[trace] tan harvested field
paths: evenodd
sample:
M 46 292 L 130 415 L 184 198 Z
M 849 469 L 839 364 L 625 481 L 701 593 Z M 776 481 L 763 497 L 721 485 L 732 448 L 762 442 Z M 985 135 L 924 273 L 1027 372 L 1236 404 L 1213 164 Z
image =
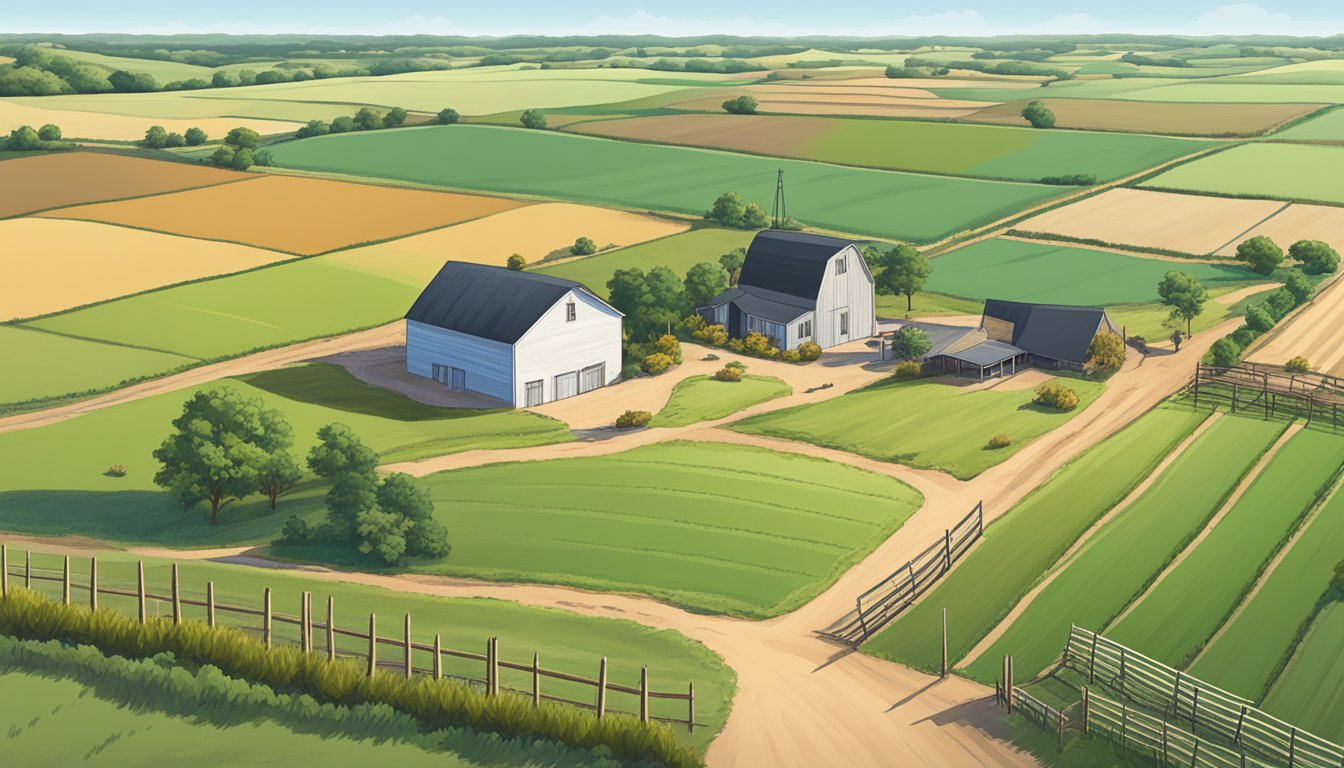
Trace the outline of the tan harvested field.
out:
M 224 183 L 247 178 L 245 174 L 178 162 L 158 161 L 108 154 L 81 152 L 66 152 L 53 154 L 23 157 L 0 162 L 0 219 L 55 207 L 155 194 Z
M 1047 106 L 1055 113 L 1058 127 L 1063 128 L 1206 136 L 1249 136 L 1262 134 L 1322 107 L 1318 104 L 1171 103 L 1081 99 L 1043 99 Z M 1020 100 L 984 108 L 967 117 L 969 121 L 1016 125 L 1028 125 L 1019 113 L 1024 105 Z
M 212 137 L 221 137 L 234 127 L 248 127 L 264 135 L 295 131 L 301 124 L 292 122 L 240 117 L 208 117 L 189 119 L 154 118 L 84 111 L 41 108 L 0 99 L 0 131 L 7 132 L 21 125 L 40 126 L 46 124 L 55 124 L 62 128 L 64 137 L 72 139 L 133 140 L 142 139 L 151 125 L 160 125 L 170 132 L 184 133 L 190 127 L 199 127 Z
M 0 272 L 7 278 L 0 281 L 0 321 L 40 315 L 184 281 L 245 270 L 286 258 L 283 254 L 242 245 L 198 240 L 97 223 L 43 218 L 17 218 L 0 221 Z
M 702 96 L 675 104 L 678 108 L 711 111 L 719 111 L 724 100 L 742 95 L 749 95 L 757 99 L 759 111 L 804 114 L 862 115 L 892 117 L 962 117 L 984 109 L 987 102 L 943 99 L 925 88 L 935 86 L 941 87 L 982 87 L 1002 89 L 1007 100 L 1025 84 L 1002 81 L 942 81 L 914 79 L 858 78 L 838 81 L 793 81 L 726 89 L 712 97 Z
M 590 236 L 601 248 L 611 244 L 626 246 L 679 233 L 690 228 L 687 224 L 626 212 L 569 203 L 543 203 L 507 211 L 484 218 L 384 243 L 342 251 L 323 257 L 325 261 L 345 265 L 417 286 L 423 285 L 450 259 L 503 267 L 510 254 L 519 253 L 532 263 L 559 249 L 569 246 L 580 236 Z
M 574 127 L 573 132 L 600 136 L 692 146 L 712 147 L 783 156 L 798 156 L 801 148 L 832 133 L 834 128 L 825 121 L 810 117 L 784 116 L 762 117 L 723 114 L 680 114 L 620 120 L 607 120 L 582 124 Z
M 237 242 L 303 255 L 425 231 L 515 208 L 525 204 L 503 198 L 418 190 L 278 175 L 260 176 L 236 184 L 135 200 L 68 208 L 46 214 L 53 217 L 99 221 L 200 238 Z
M 1272 239 L 1286 251 L 1288 247 L 1299 240 L 1319 240 L 1329 243 L 1337 250 L 1344 251 L 1344 208 L 1304 204 L 1293 204 L 1245 234 L 1244 238 L 1263 235 Z M 1231 242 L 1217 252 L 1218 256 L 1233 256 L 1237 242 Z
M 1197 255 L 1208 255 L 1220 250 L 1229 242 L 1239 241 L 1244 233 L 1285 207 L 1283 202 L 1199 196 L 1123 188 L 1116 188 L 1073 204 L 1054 209 L 1018 224 L 1014 228 L 1022 231 L 1101 241 L 1105 243 L 1171 250 Z

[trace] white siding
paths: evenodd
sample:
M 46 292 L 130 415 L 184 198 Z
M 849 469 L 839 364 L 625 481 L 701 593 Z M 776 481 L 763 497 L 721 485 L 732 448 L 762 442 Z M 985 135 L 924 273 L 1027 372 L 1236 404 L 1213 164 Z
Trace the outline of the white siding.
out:
M 514 403 L 524 403 L 524 386 L 528 381 L 543 380 L 544 403 L 555 398 L 555 376 L 580 370 L 598 364 L 605 364 L 605 386 L 620 381 L 622 321 L 620 314 L 586 292 L 575 290 L 563 297 L 543 315 L 514 346 Z M 566 322 L 566 303 L 575 302 L 575 321 Z
M 459 368 L 466 371 L 466 389 L 516 404 L 522 400 L 515 400 L 513 381 L 513 348 L 509 345 L 414 321 L 408 319 L 406 327 L 407 371 L 415 375 L 432 378 L 434 364 Z
M 795 349 L 802 343 L 806 341 L 811 341 L 815 339 L 815 326 L 814 313 L 808 312 L 789 324 L 787 330 L 787 337 L 785 349 Z M 812 323 L 812 330 L 811 334 L 801 334 L 800 330 L 805 323 Z
M 876 335 L 875 301 L 873 277 L 857 248 L 850 244 L 840 251 L 828 262 L 817 300 L 812 339 L 824 349 L 846 342 Z M 839 314 L 846 309 L 849 313 L 848 324 L 848 339 L 839 338 Z M 842 258 L 846 260 L 847 270 L 842 274 L 837 274 L 836 262 Z

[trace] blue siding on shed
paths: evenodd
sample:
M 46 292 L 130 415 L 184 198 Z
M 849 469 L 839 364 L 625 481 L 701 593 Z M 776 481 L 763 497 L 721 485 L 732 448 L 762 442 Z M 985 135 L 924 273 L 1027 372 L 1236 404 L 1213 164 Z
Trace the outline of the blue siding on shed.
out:
M 512 345 L 485 339 L 437 327 L 407 319 L 406 327 L 407 371 L 415 375 L 432 378 L 434 364 L 456 367 L 466 371 L 466 385 L 469 390 L 490 396 L 516 405 L 513 386 L 514 358 Z

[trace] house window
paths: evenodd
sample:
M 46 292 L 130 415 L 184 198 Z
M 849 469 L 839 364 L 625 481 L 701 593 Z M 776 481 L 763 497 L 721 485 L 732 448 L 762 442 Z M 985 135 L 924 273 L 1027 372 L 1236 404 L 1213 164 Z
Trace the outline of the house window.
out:
M 567 303 L 566 308 L 566 322 L 572 322 L 576 320 L 576 307 L 573 301 Z
M 847 256 L 843 255 L 836 260 L 836 274 L 839 275 L 847 273 Z
M 812 335 L 812 320 L 808 320 L 800 323 L 798 327 L 798 334 L 799 338 L 810 338 Z
M 846 337 L 849 333 L 849 311 L 842 311 L 839 315 L 839 334 Z

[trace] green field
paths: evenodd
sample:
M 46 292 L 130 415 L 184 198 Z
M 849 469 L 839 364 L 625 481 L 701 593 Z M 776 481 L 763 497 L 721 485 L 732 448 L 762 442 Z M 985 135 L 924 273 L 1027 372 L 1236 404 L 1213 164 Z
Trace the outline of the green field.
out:
M 915 293 L 910 303 L 911 307 L 908 311 L 906 296 L 879 294 L 876 297 L 875 307 L 878 318 L 927 317 L 942 315 L 980 315 L 983 311 L 983 302 L 930 292 Z
M 1216 631 L 1302 516 L 1337 474 L 1344 459 L 1344 439 L 1327 431 L 1302 430 L 1283 446 L 1259 477 L 1205 540 L 1121 621 L 1106 630 L 1106 636 L 1172 666 L 1182 668 Z
M 917 468 L 941 470 L 966 480 L 1007 459 L 1038 436 L 1060 426 L 1087 407 L 1105 389 L 1102 383 L 1070 378 L 1062 381 L 1080 395 L 1081 403 L 1075 411 L 1064 413 L 1032 404 L 1034 391 L 969 391 L 947 380 L 900 382 L 886 381 L 828 401 L 780 410 L 747 418 L 730 426 L 737 431 L 803 441 Z M 1010 447 L 993 450 L 985 446 L 990 438 L 1003 432 L 1014 440 Z
M 189 357 L 165 352 L 141 349 L 41 332 L 10 325 L 0 325 L 0 368 L 10 373 L 0 379 L 0 413 L 4 410 L 3 405 L 116 386 L 124 380 L 159 374 L 196 362 Z
M 1344 723 L 1339 715 L 1344 709 L 1344 655 L 1339 652 L 1344 643 L 1344 603 L 1336 601 L 1325 607 L 1315 621 L 1290 663 L 1278 679 L 1263 703 L 1265 711 L 1335 742 L 1344 741 Z
M 648 424 L 652 427 L 676 427 L 726 417 L 753 405 L 791 394 L 792 388 L 777 377 L 746 375 L 738 382 L 720 382 L 709 376 L 694 376 L 680 381 L 674 389 L 668 402 Z
M 1344 62 L 1337 60 L 1319 60 L 1287 65 L 1238 76 L 1225 82 L 1312 85 L 1344 85 Z
M 705 227 L 653 241 L 570 261 L 552 266 L 539 265 L 533 268 L 541 273 L 581 283 L 605 299 L 609 294 L 607 284 L 616 269 L 638 268 L 646 272 L 656 266 L 668 267 L 681 279 L 694 264 L 706 261 L 717 264 L 719 256 L 739 248 L 747 247 L 754 236 L 754 232 L 714 227 Z
M 1172 406 L 1161 406 L 1060 469 L 1043 485 L 986 529 L 983 540 L 933 591 L 862 647 L 865 652 L 930 671 L 938 669 L 940 658 L 941 609 L 946 608 L 953 620 L 948 624 L 950 661 L 956 662 L 974 647 L 1088 528 L 1152 472 L 1162 459 L 1203 420 L 1206 414 Z
M 278 513 L 270 513 L 262 498 L 255 496 L 224 508 L 219 527 L 209 526 L 200 509 L 185 512 L 154 485 L 153 476 L 159 465 L 150 454 L 170 432 L 170 424 L 194 390 L 184 390 L 120 404 L 46 426 L 0 434 L 0 466 L 25 467 L 25 471 L 0 474 L 0 529 L 47 535 L 79 534 L 120 542 L 159 543 L 185 547 L 263 543 L 274 537 L 288 514 L 322 515 L 321 490 L 309 482 L 281 501 Z M 361 384 L 338 366 L 314 365 L 253 374 L 246 382 L 232 378 L 212 385 L 234 389 L 281 410 L 294 429 L 296 458 L 306 455 L 319 427 L 332 421 L 347 424 L 387 462 L 479 448 L 505 448 L 565 441 L 571 437 L 562 423 L 521 411 L 468 411 L 427 407 L 393 393 Z M 126 477 L 110 477 L 102 474 L 115 463 L 126 466 Z
M 617 141 L 550 132 L 482 126 L 446 126 L 335 135 L 278 144 L 273 149 L 277 165 L 293 168 L 400 180 L 458 188 L 539 195 L 575 201 L 702 214 L 722 192 L 735 191 L 770 210 L 777 170 L 783 168 L 789 181 L 789 214 L 808 225 L 859 234 L 926 242 L 997 219 L 1067 192 L 1069 188 L 951 178 L 851 168 L 714 151 Z
M 1140 186 L 1171 190 L 1313 202 L 1344 204 L 1344 187 L 1338 183 L 1344 172 L 1344 148 L 1278 143 L 1258 143 L 1238 146 L 1174 168 L 1146 182 Z
M 1194 274 L 1206 288 L 1238 286 L 1264 280 L 1243 266 L 1191 262 L 1187 264 L 1078 247 L 1000 238 L 981 241 L 938 256 L 932 261 L 933 271 L 925 286 L 928 291 L 977 299 L 993 298 L 1028 302 L 1097 305 L 1156 302 L 1156 288 L 1165 273 L 1177 269 Z
M 1318 116 L 1296 124 L 1284 130 L 1272 134 L 1272 139 L 1292 141 L 1315 141 L 1339 143 L 1344 142 L 1344 109 L 1333 109 Z
M 1215 423 L 1181 454 L 1130 507 L 1100 530 L 992 645 L 966 668 L 971 677 L 984 681 L 996 677 L 1003 654 L 1012 654 L 1018 678 L 1028 681 L 1046 669 L 1062 652 L 1071 623 L 1087 628 L 1103 627 L 1137 596 L 1213 515 L 1244 474 L 1282 432 L 1286 424 L 1228 415 Z
M 894 532 L 923 503 L 919 493 L 891 478 L 818 459 L 729 444 L 668 442 L 601 457 L 501 464 L 435 474 L 423 479 L 453 540 L 449 559 L 416 567 L 416 571 L 497 580 L 557 583 L 597 589 L 643 593 L 699 611 L 759 618 L 786 612 L 804 603 Z

